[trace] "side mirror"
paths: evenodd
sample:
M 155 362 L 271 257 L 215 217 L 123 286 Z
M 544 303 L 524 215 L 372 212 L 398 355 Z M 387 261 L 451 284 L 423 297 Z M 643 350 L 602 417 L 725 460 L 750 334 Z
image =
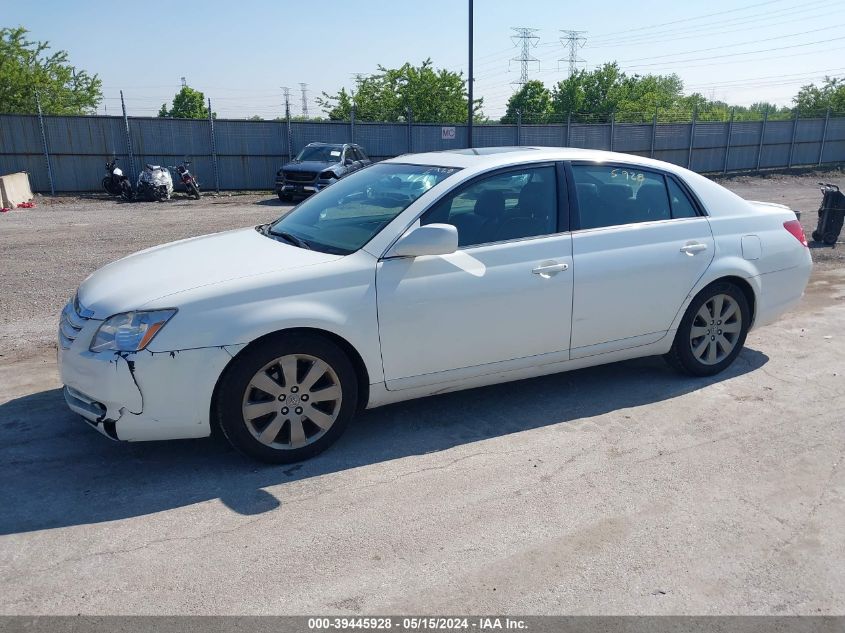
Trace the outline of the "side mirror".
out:
M 458 230 L 451 224 L 431 224 L 414 228 L 404 234 L 394 245 L 388 253 L 388 257 L 414 257 L 428 255 L 444 255 L 454 253 L 458 247 Z

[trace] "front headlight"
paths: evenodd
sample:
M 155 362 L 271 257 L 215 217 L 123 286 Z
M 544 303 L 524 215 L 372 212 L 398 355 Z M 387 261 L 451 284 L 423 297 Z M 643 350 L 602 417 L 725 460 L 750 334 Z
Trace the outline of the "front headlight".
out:
M 109 351 L 132 352 L 143 350 L 147 346 L 157 333 L 177 311 L 176 308 L 150 311 L 135 311 L 114 315 L 103 322 L 97 331 L 89 348 L 93 352 Z

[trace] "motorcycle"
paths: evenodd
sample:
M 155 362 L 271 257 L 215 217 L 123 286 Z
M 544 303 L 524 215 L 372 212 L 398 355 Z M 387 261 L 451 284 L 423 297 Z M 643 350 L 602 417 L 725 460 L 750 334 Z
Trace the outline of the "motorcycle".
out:
M 131 184 L 128 178 L 116 164 L 118 159 L 115 156 L 111 161 L 107 162 L 105 167 L 107 176 L 102 179 L 102 185 L 104 190 L 111 195 L 116 196 L 121 196 L 125 199 L 131 199 L 132 195 Z
M 189 171 L 188 167 L 192 163 L 188 161 L 183 161 L 181 164 L 167 167 L 176 171 L 180 180 L 184 185 L 186 187 L 187 193 L 196 199 L 199 200 L 201 196 L 198 183 L 193 175 Z
M 136 198 L 154 201 L 169 200 L 173 190 L 173 184 L 171 176 L 167 168 L 156 165 L 145 164 L 145 167 L 139 175 L 136 188 Z

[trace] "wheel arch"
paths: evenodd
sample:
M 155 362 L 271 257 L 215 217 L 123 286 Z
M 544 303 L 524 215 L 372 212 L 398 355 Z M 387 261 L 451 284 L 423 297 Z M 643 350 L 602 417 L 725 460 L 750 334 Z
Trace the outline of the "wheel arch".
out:
M 747 279 L 734 275 L 726 275 L 710 282 L 708 286 L 718 283 L 728 282 L 737 286 L 743 293 L 748 303 L 751 313 L 750 327 L 753 327 L 755 321 L 757 309 L 757 300 L 756 293 L 754 289 Z
M 216 404 L 219 387 L 224 377 L 233 363 L 245 350 L 250 349 L 273 337 L 286 334 L 310 334 L 320 336 L 329 340 L 340 348 L 348 357 L 354 368 L 358 382 L 358 411 L 366 408 L 369 397 L 369 389 L 370 381 L 369 372 L 363 359 L 359 352 L 351 343 L 341 336 L 328 330 L 315 327 L 292 327 L 269 332 L 260 336 L 241 348 L 229 361 L 218 377 L 213 391 L 210 406 L 211 415 L 209 419 L 213 420 L 213 410 Z

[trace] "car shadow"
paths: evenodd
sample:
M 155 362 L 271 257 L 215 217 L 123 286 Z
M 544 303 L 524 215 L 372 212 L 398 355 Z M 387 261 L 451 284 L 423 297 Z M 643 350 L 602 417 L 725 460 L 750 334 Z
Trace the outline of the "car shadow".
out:
M 333 448 L 304 463 L 271 467 L 246 459 L 218 439 L 138 443 L 114 443 L 91 429 L 85 422 L 67 410 L 59 389 L 30 394 L 0 405 L 0 474 L 4 483 L 0 490 L 0 535 L 124 519 L 219 498 L 233 512 L 245 515 L 261 514 L 279 507 L 279 500 L 263 488 L 397 459 L 450 449 L 455 446 L 548 426 L 575 423 L 612 411 L 631 408 L 671 399 L 758 369 L 768 361 L 767 355 L 746 347 L 729 370 L 710 378 L 680 377 L 658 358 L 640 359 L 395 404 L 362 413 Z M 647 408 L 630 413 L 632 419 L 650 415 Z

